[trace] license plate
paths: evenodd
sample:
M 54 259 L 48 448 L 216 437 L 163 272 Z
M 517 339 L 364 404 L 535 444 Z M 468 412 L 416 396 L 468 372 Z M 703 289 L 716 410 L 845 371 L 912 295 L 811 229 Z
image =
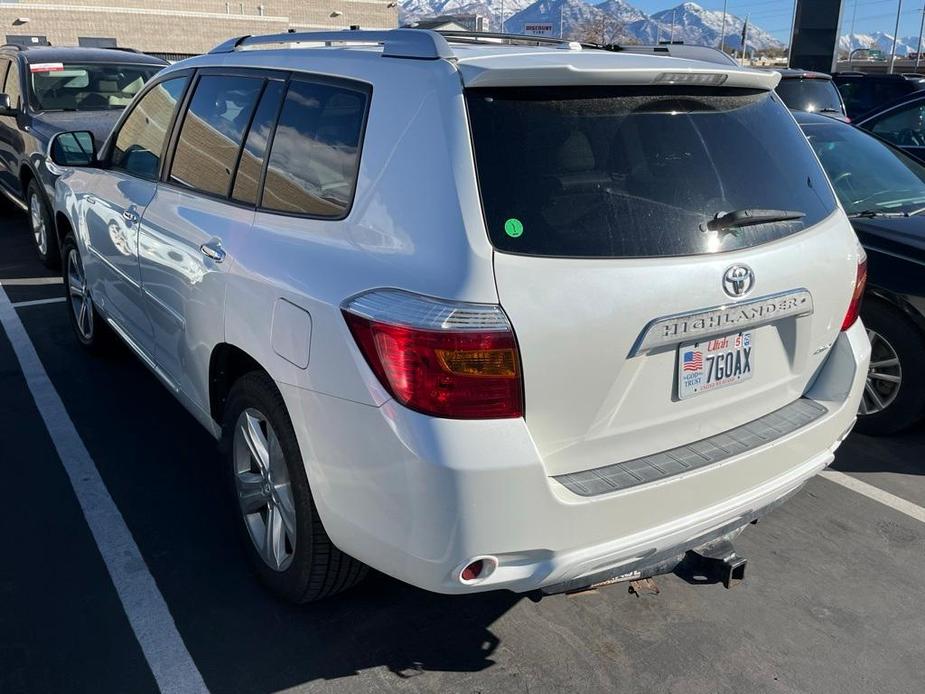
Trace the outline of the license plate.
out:
M 752 377 L 754 361 L 752 331 L 741 332 L 694 343 L 682 344 L 679 349 L 677 365 L 678 377 L 678 393 L 680 400 L 741 382 Z

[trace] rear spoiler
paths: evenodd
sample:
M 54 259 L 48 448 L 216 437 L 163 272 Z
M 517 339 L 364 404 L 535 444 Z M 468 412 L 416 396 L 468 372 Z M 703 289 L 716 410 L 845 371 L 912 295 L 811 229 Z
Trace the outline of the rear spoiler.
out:
M 483 87 L 552 86 L 580 85 L 587 86 L 622 85 L 633 86 L 681 84 L 704 86 L 719 86 L 770 91 L 776 87 L 782 77 L 776 72 L 740 69 L 732 66 L 727 70 L 714 66 L 685 67 L 690 61 L 670 61 L 664 58 L 662 64 L 641 69 L 637 67 L 606 67 L 599 64 L 584 66 L 577 62 L 569 64 L 525 64 L 502 67 L 494 66 L 481 66 L 477 60 L 472 62 L 460 61 L 458 67 L 466 88 Z

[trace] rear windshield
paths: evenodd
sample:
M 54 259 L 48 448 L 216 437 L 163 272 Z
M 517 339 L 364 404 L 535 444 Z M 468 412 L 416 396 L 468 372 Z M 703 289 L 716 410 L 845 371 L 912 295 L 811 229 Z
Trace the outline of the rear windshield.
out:
M 37 111 L 73 111 L 123 109 L 147 81 L 160 70 L 160 66 L 106 63 L 93 64 L 53 63 L 31 63 L 30 68 L 32 106 Z
M 826 112 L 843 113 L 842 104 L 836 87 L 830 80 L 815 78 L 809 79 L 782 79 L 776 90 L 785 104 L 792 109 L 810 112 Z
M 810 147 L 785 107 L 769 93 L 727 89 L 615 88 L 572 87 L 468 90 L 467 99 L 485 220 L 493 245 L 500 251 L 532 255 L 575 257 L 642 257 L 692 255 L 736 250 L 772 241 L 798 232 L 822 220 L 837 208 L 833 194 Z M 802 219 L 712 231 L 706 223 L 724 213 L 756 209 L 798 212 Z

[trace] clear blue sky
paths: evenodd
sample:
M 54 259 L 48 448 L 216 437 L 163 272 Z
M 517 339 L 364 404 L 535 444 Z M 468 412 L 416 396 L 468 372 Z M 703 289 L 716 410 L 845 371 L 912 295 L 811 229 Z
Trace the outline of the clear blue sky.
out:
M 853 18 L 855 33 L 872 33 L 880 31 L 892 34 L 895 24 L 898 0 L 844 0 L 842 16 L 842 33 L 850 33 Z M 753 22 L 783 41 L 789 41 L 794 0 L 728 0 L 727 11 L 741 17 L 749 14 Z M 925 0 L 903 0 L 899 37 L 918 36 L 921 14 Z M 628 0 L 632 5 L 649 14 L 677 6 L 682 0 Z M 723 10 L 723 0 L 692 0 L 708 9 Z

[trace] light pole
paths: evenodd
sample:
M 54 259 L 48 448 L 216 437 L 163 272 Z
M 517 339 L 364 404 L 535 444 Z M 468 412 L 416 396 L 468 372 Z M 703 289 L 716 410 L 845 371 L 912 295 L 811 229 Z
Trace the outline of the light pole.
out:
M 918 40 L 915 63 L 915 71 L 918 72 L 923 42 L 923 32 L 925 32 L 925 4 L 923 4 L 922 15 Z
M 675 25 L 675 18 L 676 10 L 672 10 L 672 19 L 670 35 L 669 42 L 671 44 L 673 44 L 674 31 Z
M 897 7 L 896 23 L 895 26 L 892 44 L 888 74 L 893 74 L 894 70 L 896 55 L 896 51 L 901 13 L 902 7 L 902 0 L 898 0 Z
M 728 0 L 724 0 L 723 9 L 723 13 L 721 33 L 720 51 L 724 52 L 725 36 L 725 31 L 727 15 L 727 4 Z
M 747 13 L 743 26 L 742 36 L 741 57 L 741 61 L 744 66 L 745 62 L 747 51 L 747 39 L 749 20 L 749 16 Z

